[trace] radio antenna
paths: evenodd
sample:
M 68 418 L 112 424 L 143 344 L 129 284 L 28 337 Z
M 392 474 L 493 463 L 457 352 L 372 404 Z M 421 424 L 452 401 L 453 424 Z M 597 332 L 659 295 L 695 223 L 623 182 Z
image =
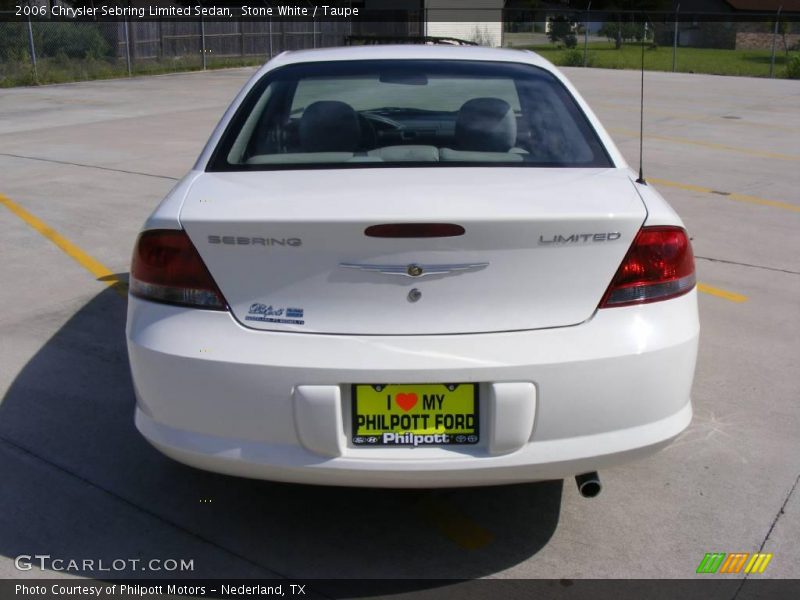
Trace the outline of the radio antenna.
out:
M 639 175 L 636 182 L 640 184 L 647 185 L 643 175 L 643 122 L 644 100 L 644 72 L 645 50 L 645 40 L 647 29 L 647 21 L 643 18 L 641 45 L 641 78 L 640 101 L 640 132 L 639 163 Z

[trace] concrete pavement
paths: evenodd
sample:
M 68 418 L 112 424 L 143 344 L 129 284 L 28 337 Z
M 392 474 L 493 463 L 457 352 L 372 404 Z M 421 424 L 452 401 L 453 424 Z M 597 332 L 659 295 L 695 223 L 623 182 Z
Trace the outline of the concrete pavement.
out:
M 686 221 L 698 259 L 698 279 L 714 288 L 746 296 L 745 303 L 701 293 L 702 342 L 693 396 L 696 414 L 692 427 L 670 448 L 649 459 L 602 473 L 604 492 L 594 500 L 580 499 L 572 481 L 469 490 L 403 491 L 305 487 L 235 479 L 196 471 L 164 458 L 142 440 L 132 424 L 133 396 L 124 347 L 124 300 L 12 213 L 0 206 L 1 305 L 0 322 L 0 576 L 50 577 L 53 570 L 17 572 L 13 557 L 39 552 L 67 558 L 193 558 L 192 577 L 415 577 L 690 578 L 706 552 L 772 552 L 774 557 L 763 577 L 800 577 L 798 478 L 800 471 L 800 157 L 800 86 L 797 82 L 665 73 L 646 73 L 645 171 Z M 0 96 L 0 191 L 117 273 L 126 273 L 135 234 L 148 213 L 192 163 L 228 103 L 253 70 L 231 70 L 6 90 Z M 634 165 L 638 154 L 638 72 L 565 69 Z M 118 575 L 159 577 L 176 573 L 125 569 Z

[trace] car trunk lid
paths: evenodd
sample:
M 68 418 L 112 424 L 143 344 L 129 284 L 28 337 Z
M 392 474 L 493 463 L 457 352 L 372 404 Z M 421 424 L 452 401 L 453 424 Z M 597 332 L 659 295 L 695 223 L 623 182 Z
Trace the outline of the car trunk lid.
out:
M 180 219 L 229 304 L 233 315 L 244 325 L 255 329 L 338 334 L 406 335 L 476 333 L 560 327 L 578 324 L 591 317 L 647 214 L 626 169 L 424 168 L 285 170 L 202 174 L 186 196 Z M 411 223 L 449 224 L 463 228 L 464 234 L 439 237 L 365 236 L 368 227 Z

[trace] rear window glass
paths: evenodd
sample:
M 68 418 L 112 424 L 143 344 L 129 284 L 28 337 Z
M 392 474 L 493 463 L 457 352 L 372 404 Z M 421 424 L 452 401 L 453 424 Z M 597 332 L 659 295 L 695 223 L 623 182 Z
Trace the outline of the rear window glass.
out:
M 210 161 L 209 171 L 252 170 L 291 168 L 319 168 L 480 165 L 560 167 L 606 167 L 613 166 L 598 137 L 571 95 L 557 79 L 542 69 L 522 64 L 464 61 L 383 60 L 306 63 L 283 67 L 267 73 L 251 90 L 224 133 Z

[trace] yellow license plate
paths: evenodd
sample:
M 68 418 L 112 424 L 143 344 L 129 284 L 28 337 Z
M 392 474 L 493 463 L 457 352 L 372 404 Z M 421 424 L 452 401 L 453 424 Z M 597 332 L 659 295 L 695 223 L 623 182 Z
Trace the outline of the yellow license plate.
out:
M 456 384 L 434 384 L 352 385 L 352 440 L 355 445 L 414 446 L 435 446 L 461 444 L 475 444 L 479 442 L 478 386 L 473 383 Z

